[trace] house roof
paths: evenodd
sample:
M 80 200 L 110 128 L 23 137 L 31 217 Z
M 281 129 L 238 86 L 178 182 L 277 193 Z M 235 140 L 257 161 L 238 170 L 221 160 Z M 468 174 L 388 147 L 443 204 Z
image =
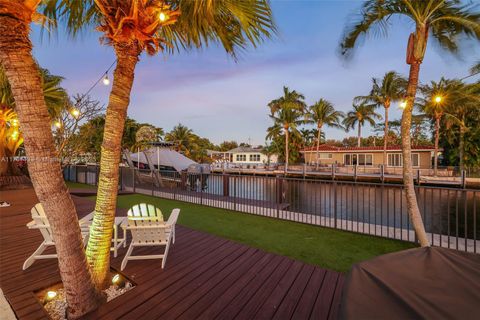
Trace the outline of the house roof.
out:
M 260 148 L 244 147 L 239 147 L 232 149 L 226 152 L 229 153 L 254 153 L 252 152 L 258 153 L 260 153 L 264 150 Z
M 374 152 L 379 151 L 379 152 L 383 151 L 383 146 L 379 146 L 349 147 L 339 147 L 331 145 L 324 144 L 319 146 L 319 151 L 336 152 L 362 151 L 367 151 Z M 419 151 L 429 151 L 434 150 L 434 146 L 412 146 L 412 150 Z M 387 146 L 387 151 L 401 151 L 402 147 L 398 145 Z M 314 146 L 301 150 L 301 152 L 316 152 L 317 148 Z

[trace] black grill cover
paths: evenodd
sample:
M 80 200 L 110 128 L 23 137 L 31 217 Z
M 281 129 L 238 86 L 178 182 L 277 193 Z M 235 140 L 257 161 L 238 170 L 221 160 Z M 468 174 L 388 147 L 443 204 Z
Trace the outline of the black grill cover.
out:
M 480 319 L 480 255 L 435 247 L 428 248 L 416 248 L 385 255 L 354 265 L 347 278 L 343 290 L 340 314 L 340 319 Z

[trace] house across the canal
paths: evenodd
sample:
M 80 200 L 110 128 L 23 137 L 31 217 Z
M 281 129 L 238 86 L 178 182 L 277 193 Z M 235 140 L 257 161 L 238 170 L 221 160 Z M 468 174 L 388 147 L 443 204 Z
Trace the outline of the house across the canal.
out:
M 319 146 L 318 159 L 317 156 L 317 150 L 316 146 L 307 148 L 301 151 L 304 154 L 305 162 L 312 165 L 318 163 L 322 165 L 329 165 L 334 164 L 344 166 L 378 166 L 383 164 L 383 146 L 357 147 L 340 147 L 324 144 Z M 434 146 L 412 146 L 412 163 L 414 168 L 423 169 L 430 169 L 432 166 L 432 161 L 434 154 Z M 387 167 L 403 167 L 403 159 L 401 146 L 387 146 Z

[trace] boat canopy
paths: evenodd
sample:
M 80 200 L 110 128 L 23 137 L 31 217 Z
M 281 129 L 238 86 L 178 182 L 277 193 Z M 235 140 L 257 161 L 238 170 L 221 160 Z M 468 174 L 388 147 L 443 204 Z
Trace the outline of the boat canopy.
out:
M 168 148 L 156 147 L 152 147 L 138 153 L 130 153 L 130 157 L 133 162 L 137 163 L 139 162 L 146 165 L 150 162 L 154 166 L 157 168 L 160 167 L 170 167 L 174 168 L 178 172 L 185 170 L 192 164 L 198 164 L 192 160 L 178 152 L 175 151 Z M 147 161 L 146 154 L 149 158 Z

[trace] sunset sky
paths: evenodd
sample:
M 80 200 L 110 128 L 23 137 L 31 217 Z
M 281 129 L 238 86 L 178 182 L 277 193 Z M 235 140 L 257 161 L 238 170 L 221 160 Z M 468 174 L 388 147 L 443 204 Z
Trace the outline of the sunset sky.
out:
M 251 48 L 241 53 L 237 62 L 232 59 L 218 45 L 200 51 L 184 52 L 174 56 L 142 56 L 138 66 L 128 115 L 140 122 L 147 122 L 163 128 L 167 131 L 180 122 L 217 144 L 225 139 L 264 145 L 266 128 L 272 124 L 268 116 L 267 102 L 282 95 L 282 86 L 287 86 L 304 94 L 309 105 L 320 98 L 328 99 L 340 110 L 349 112 L 354 96 L 367 94 L 371 86 L 371 77 L 380 77 L 391 69 L 406 75 L 409 67 L 405 64 L 405 46 L 413 25 L 407 20 L 395 20 L 387 38 L 370 38 L 357 50 L 354 59 L 347 62 L 338 55 L 338 45 L 346 22 L 361 5 L 361 1 L 272 1 L 273 12 L 279 31 L 278 36 L 255 49 Z M 113 48 L 98 44 L 99 33 L 91 29 L 78 39 L 72 40 L 65 37 L 61 28 L 56 37 L 41 39 L 39 31 L 34 28 L 34 54 L 41 66 L 49 69 L 52 73 L 65 77 L 64 85 L 70 94 L 83 93 L 96 81 L 114 60 Z M 480 49 L 472 43 L 463 48 L 459 59 L 440 50 L 434 42 L 430 42 L 421 71 L 421 82 L 437 80 L 441 77 L 463 77 L 480 55 Z M 100 85 L 91 92 L 92 97 L 106 104 L 110 87 Z M 340 139 L 347 135 L 355 135 L 354 131 L 348 133 L 335 129 L 326 129 L 326 137 Z M 391 119 L 400 118 L 400 111 L 393 106 Z

